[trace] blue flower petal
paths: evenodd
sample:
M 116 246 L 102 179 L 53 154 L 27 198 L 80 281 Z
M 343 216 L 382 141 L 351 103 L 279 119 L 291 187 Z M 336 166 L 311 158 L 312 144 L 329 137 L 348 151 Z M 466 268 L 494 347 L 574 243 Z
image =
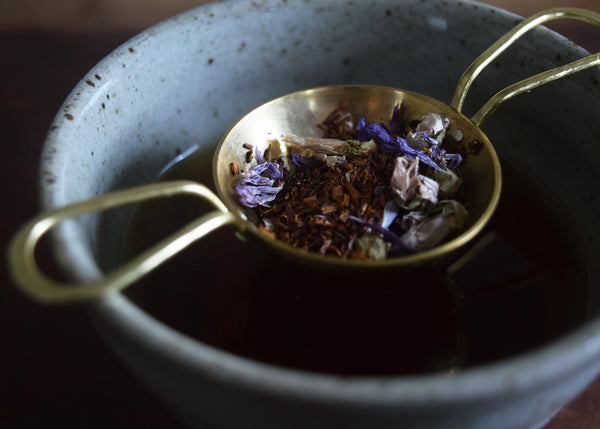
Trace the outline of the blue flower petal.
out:
M 424 152 L 413 148 L 409 146 L 405 139 L 399 136 L 391 136 L 382 124 L 368 123 L 362 117 L 357 125 L 358 137 L 359 141 L 368 141 L 372 139 L 376 142 L 382 151 L 390 153 L 397 153 L 408 156 L 411 158 L 417 158 L 425 164 L 431 166 L 437 170 L 442 171 L 441 167 Z
M 283 172 L 279 164 L 272 162 L 266 162 L 261 164 L 256 165 L 248 174 L 251 175 L 259 175 L 266 176 L 273 179 L 283 179 Z
M 293 161 L 296 166 L 303 168 L 313 168 L 317 166 L 322 165 L 322 162 L 313 158 L 301 156 L 296 154 L 292 152 L 290 155 L 291 160 Z
M 383 218 L 381 223 L 382 227 L 388 229 L 389 227 L 394 221 L 398 217 L 399 208 L 394 200 L 389 200 L 386 204 L 384 208 Z
M 454 169 L 459 166 L 462 162 L 463 161 L 463 157 L 458 153 L 454 153 L 450 154 L 445 154 L 446 164 L 447 162 L 447 168 L 452 169 Z
M 354 216 L 348 214 L 347 218 L 355 221 L 381 234 L 385 240 L 391 243 L 395 246 L 399 247 L 405 251 L 412 253 L 413 251 L 405 244 L 401 238 L 391 231 L 379 224 L 373 222 L 369 222 Z
M 265 162 L 264 155 L 262 151 L 258 149 L 257 148 L 255 152 L 256 154 L 257 163 L 259 164 L 263 164 Z
M 396 135 L 403 134 L 406 126 L 404 114 L 406 109 L 401 108 L 400 104 L 396 104 L 393 109 L 392 116 L 389 126 L 389 131 L 391 135 Z
M 273 186 L 276 181 L 283 178 L 283 172 L 279 164 L 272 162 L 265 162 L 254 167 L 245 175 L 238 182 L 234 187 L 238 195 L 239 202 L 246 207 L 268 206 L 283 188 L 282 186 Z
M 240 203 L 247 207 L 268 206 L 276 197 L 279 191 L 283 190 L 283 187 L 263 186 L 239 186 L 239 182 L 236 186 Z

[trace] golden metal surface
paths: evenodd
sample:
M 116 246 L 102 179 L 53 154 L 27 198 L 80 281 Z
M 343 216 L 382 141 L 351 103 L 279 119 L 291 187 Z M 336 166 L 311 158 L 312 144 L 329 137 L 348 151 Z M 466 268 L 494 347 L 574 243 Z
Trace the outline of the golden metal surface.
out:
M 541 12 L 524 21 L 484 52 L 465 72 L 461 78 L 450 106 L 420 94 L 392 88 L 354 85 L 324 87 L 288 94 L 256 108 L 232 125 L 219 144 L 213 159 L 213 176 L 221 200 L 203 185 L 186 181 L 164 182 L 113 193 L 91 200 L 42 214 L 25 225 L 14 237 L 9 248 L 9 268 L 15 283 L 34 299 L 44 302 L 64 302 L 98 298 L 110 292 L 121 290 L 214 229 L 233 222 L 241 232 L 248 232 L 286 257 L 313 267 L 321 266 L 346 269 L 371 269 L 375 268 L 410 269 L 434 262 L 453 253 L 479 234 L 494 213 L 501 193 L 501 170 L 500 163 L 491 143 L 479 127 L 501 103 L 525 91 L 598 64 L 600 59 L 598 54 L 529 78 L 508 87 L 491 98 L 472 119 L 467 118 L 461 112 L 465 98 L 472 83 L 479 73 L 498 55 L 518 38 L 535 26 L 553 19 L 577 19 L 600 26 L 600 14 L 580 9 L 562 8 Z M 260 233 L 254 224 L 248 221 L 232 193 L 232 179 L 228 169 L 231 161 L 245 167 L 245 150 L 241 145 L 249 143 L 259 150 L 265 150 L 271 140 L 290 132 L 304 136 L 318 135 L 316 125 L 343 100 L 351 103 L 350 110 L 370 122 L 388 121 L 394 105 L 401 103 L 407 105 L 410 119 L 419 119 L 427 113 L 435 112 L 450 119 L 449 136 L 455 130 L 460 130 L 464 136 L 460 144 L 466 145 L 475 140 L 481 141 L 481 150 L 472 154 L 462 168 L 464 197 L 470 202 L 469 218 L 464 231 L 457 237 L 433 249 L 407 256 L 379 261 L 346 260 L 303 251 Z M 84 214 L 151 199 L 169 197 L 178 194 L 195 195 L 212 203 L 218 210 L 205 215 L 103 278 L 79 286 L 55 282 L 44 275 L 35 262 L 34 251 L 39 239 L 51 228 L 63 220 Z
M 468 67 L 460 78 L 450 105 L 457 110 L 461 112 L 468 92 L 472 84 L 481 71 L 518 39 L 532 29 L 546 22 L 561 19 L 569 19 L 582 21 L 600 27 L 600 14 L 589 10 L 578 8 L 554 8 L 535 14 L 524 20 L 499 39 L 485 51 Z M 518 82 L 502 90 L 490 98 L 478 112 L 471 119 L 477 127 L 481 126 L 502 103 L 517 95 L 555 80 L 600 64 L 600 54 L 596 53 L 579 60 L 544 72 Z
M 31 297 L 40 302 L 56 303 L 86 300 L 97 298 L 111 292 L 118 291 L 136 281 L 165 261 L 213 230 L 225 224 L 233 222 L 233 217 L 216 195 L 203 185 L 187 180 L 152 184 L 113 193 L 55 210 L 44 213 L 31 220 L 20 229 L 11 241 L 8 252 L 10 273 L 15 283 Z M 166 198 L 183 194 L 192 195 L 210 202 L 217 210 L 206 215 L 189 224 L 171 236 L 158 243 L 129 262 L 104 277 L 88 283 L 75 285 L 56 281 L 46 276 L 40 269 L 35 260 L 35 248 L 41 237 L 54 226 L 62 221 L 88 213 L 106 210 L 112 208 L 158 198 Z
M 501 165 L 491 143 L 482 131 L 473 125 L 471 120 L 446 104 L 418 93 L 386 87 L 359 85 L 344 85 L 318 88 L 288 94 L 260 106 L 249 112 L 231 127 L 218 146 L 213 163 L 213 174 L 218 193 L 230 210 L 243 218 L 242 210 L 232 194 L 232 179 L 229 173 L 229 162 L 235 162 L 244 166 L 245 151 L 242 147 L 243 143 L 249 143 L 260 150 L 265 150 L 270 140 L 291 132 L 301 136 L 321 135 L 316 125 L 343 101 L 351 103 L 349 109 L 359 117 L 364 117 L 367 122 L 388 122 L 394 107 L 398 102 L 407 106 L 409 120 L 419 120 L 428 113 L 434 112 L 450 119 L 449 136 L 456 129 L 465 134 L 460 144 L 465 146 L 474 140 L 481 142 L 481 149 L 476 155 L 472 154 L 461 168 L 465 197 L 470 203 L 469 218 L 463 232 L 457 237 L 430 250 L 395 258 L 373 261 L 350 260 L 304 251 L 262 234 L 251 222 L 244 223 L 248 231 L 281 254 L 292 260 L 314 267 L 341 269 L 410 269 L 428 264 L 452 253 L 474 238 L 489 221 L 498 203 L 501 189 Z

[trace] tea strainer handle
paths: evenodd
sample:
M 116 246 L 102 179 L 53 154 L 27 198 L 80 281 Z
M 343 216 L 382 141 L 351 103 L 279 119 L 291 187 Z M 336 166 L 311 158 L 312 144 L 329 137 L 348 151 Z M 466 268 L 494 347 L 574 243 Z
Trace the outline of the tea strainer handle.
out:
M 89 200 L 46 212 L 30 220 L 13 237 L 8 248 L 9 270 L 15 284 L 37 301 L 48 303 L 61 303 L 87 300 L 104 296 L 108 293 L 118 291 L 133 283 L 164 262 L 210 232 L 224 225 L 234 222 L 234 216 L 213 192 L 203 185 L 192 181 L 171 181 L 151 184 L 111 193 Z M 172 235 L 162 240 L 113 271 L 96 280 L 80 284 L 72 284 L 56 281 L 45 274 L 40 268 L 35 259 L 35 250 L 41 238 L 52 228 L 62 221 L 85 214 L 154 199 L 172 197 L 178 195 L 191 195 L 210 202 L 217 210 L 209 213 L 191 222 Z
M 540 12 L 525 19 L 510 31 L 500 38 L 477 58 L 465 71 L 459 80 L 451 104 L 453 108 L 460 112 L 463 107 L 466 96 L 474 80 L 485 67 L 513 43 L 531 29 L 546 22 L 559 19 L 572 19 L 582 21 L 600 27 L 600 14 L 589 10 L 578 8 L 555 8 Z M 558 79 L 600 64 L 600 52 L 562 66 L 540 73 L 511 85 L 498 92 L 489 99 L 471 119 L 476 126 L 482 125 L 495 111 L 501 104 L 517 95 Z

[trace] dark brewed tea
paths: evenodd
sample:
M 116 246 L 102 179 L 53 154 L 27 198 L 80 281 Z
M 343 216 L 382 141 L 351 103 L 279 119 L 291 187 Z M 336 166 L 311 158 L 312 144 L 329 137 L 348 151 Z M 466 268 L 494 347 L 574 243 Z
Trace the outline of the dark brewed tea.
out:
M 586 288 L 581 275 L 577 249 L 556 209 L 522 176 L 508 166 L 504 168 L 504 191 L 498 210 L 487 230 L 466 255 L 445 265 L 410 271 L 336 272 L 312 270 L 285 260 L 254 240 L 242 240 L 232 227 L 216 231 L 128 290 L 128 295 L 143 308 L 161 321 L 203 342 L 238 355 L 272 364 L 314 371 L 342 374 L 401 374 L 456 370 L 506 357 L 541 345 L 582 323 L 586 317 Z M 133 215 L 126 240 L 125 255 L 133 255 L 209 209 L 205 204 L 186 197 L 144 204 Z M 190 179 L 212 184 L 210 158 L 195 153 L 172 165 L 163 176 L 163 180 Z

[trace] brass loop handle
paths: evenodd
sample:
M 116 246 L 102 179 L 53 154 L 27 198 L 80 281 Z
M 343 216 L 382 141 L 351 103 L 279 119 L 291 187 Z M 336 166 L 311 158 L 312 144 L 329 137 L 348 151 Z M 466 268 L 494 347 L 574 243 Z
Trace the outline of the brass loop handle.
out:
M 151 184 L 111 193 L 89 200 L 46 212 L 32 219 L 19 230 L 12 239 L 8 249 L 9 269 L 12 278 L 16 285 L 37 301 L 47 303 L 62 303 L 86 300 L 102 297 L 109 293 L 118 291 L 138 280 L 152 270 L 210 232 L 234 221 L 234 216 L 213 192 L 203 185 L 189 181 L 172 181 Z M 35 259 L 35 249 L 42 236 L 61 221 L 89 213 L 154 199 L 171 197 L 184 194 L 198 197 L 211 203 L 217 210 L 209 213 L 191 222 L 172 235 L 154 245 L 127 263 L 101 278 L 82 284 L 75 284 L 58 282 L 45 275 L 39 267 Z
M 560 19 L 572 19 L 582 21 L 600 27 L 600 14 L 589 10 L 578 8 L 554 8 L 533 15 L 523 21 L 499 39 L 478 57 L 465 71 L 459 80 L 451 104 L 458 112 L 462 110 L 466 96 L 474 80 L 485 67 L 520 37 L 535 27 L 549 21 Z M 476 126 L 481 126 L 496 110 L 501 104 L 517 95 L 558 79 L 600 64 L 600 52 L 562 66 L 538 74 L 518 82 L 500 91 L 490 98 L 471 119 Z

